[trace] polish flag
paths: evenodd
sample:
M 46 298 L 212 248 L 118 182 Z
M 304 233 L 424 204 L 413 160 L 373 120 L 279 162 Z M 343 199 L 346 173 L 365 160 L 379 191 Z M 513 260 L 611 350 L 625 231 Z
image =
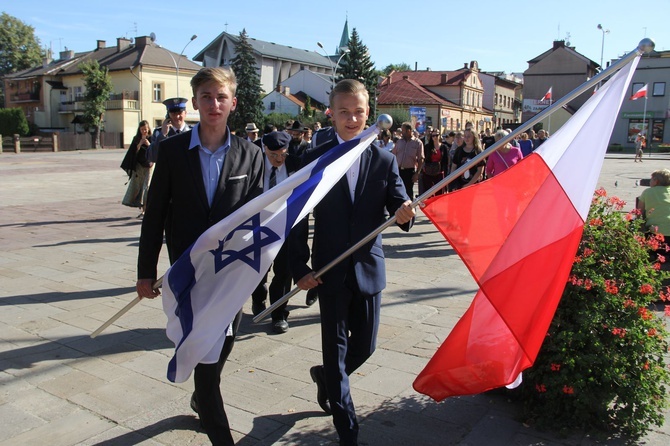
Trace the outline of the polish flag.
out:
M 551 322 L 567 281 L 580 240 L 614 123 L 638 62 L 638 56 L 598 90 L 563 127 L 528 157 L 491 179 L 458 191 L 428 199 L 423 211 L 458 253 L 479 285 L 479 290 L 469 308 L 414 382 L 414 389 L 439 401 L 450 396 L 474 394 L 518 382 L 522 371 L 533 365 Z
M 554 87 L 550 87 L 546 94 L 542 97 L 541 101 L 545 101 L 553 99 L 552 98 L 552 88 Z
M 630 97 L 631 100 L 636 100 L 639 98 L 643 97 L 647 97 L 647 94 L 648 84 L 646 84 Z

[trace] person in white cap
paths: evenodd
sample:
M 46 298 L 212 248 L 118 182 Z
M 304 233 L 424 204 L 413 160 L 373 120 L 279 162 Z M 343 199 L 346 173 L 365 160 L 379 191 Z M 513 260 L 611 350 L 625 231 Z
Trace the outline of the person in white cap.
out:
M 248 123 L 245 128 L 245 131 L 247 136 L 247 140 L 250 142 L 254 143 L 258 140 L 258 136 L 259 130 L 256 125 L 256 124 L 252 122 L 253 123 Z

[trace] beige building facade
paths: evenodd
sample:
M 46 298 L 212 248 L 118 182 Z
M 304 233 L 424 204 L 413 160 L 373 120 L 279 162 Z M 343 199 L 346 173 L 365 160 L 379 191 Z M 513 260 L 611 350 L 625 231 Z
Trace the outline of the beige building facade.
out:
M 140 120 L 148 120 L 152 128 L 160 125 L 167 111 L 162 103 L 167 98 L 180 96 L 188 99 L 192 97 L 190 80 L 201 67 L 188 59 L 156 44 L 146 35 L 134 40 L 119 38 L 116 46 L 108 47 L 105 41 L 99 40 L 94 50 L 81 53 L 62 51 L 58 60 L 45 59 L 41 67 L 30 68 L 4 77 L 5 95 L 5 106 L 22 108 L 29 122 L 44 132 L 83 132 L 82 117 L 84 109 L 85 79 L 78 65 L 89 60 L 96 60 L 103 66 L 108 68 L 114 90 L 107 102 L 103 122 L 104 131 L 122 133 L 123 146 L 127 146 L 135 135 Z M 192 124 L 198 121 L 198 115 L 189 101 L 186 121 Z

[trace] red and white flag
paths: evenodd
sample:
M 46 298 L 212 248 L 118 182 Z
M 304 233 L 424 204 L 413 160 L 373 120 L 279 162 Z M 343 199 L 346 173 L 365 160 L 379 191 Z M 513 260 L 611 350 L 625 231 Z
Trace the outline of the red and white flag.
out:
M 450 396 L 475 394 L 516 382 L 523 370 L 533 365 L 551 322 L 567 281 L 580 240 L 613 126 L 639 60 L 638 56 L 598 90 L 565 125 L 533 153 L 501 174 L 479 184 L 448 194 L 429 198 L 423 210 L 460 256 L 479 285 L 479 289 L 470 307 L 414 382 L 414 388 L 438 401 Z
M 635 93 L 630 97 L 630 100 L 636 100 L 639 98 L 643 97 L 647 97 L 647 94 L 648 84 L 646 84 Z
M 542 97 L 541 101 L 545 101 L 553 99 L 552 98 L 552 88 L 554 87 L 550 87 L 546 94 Z

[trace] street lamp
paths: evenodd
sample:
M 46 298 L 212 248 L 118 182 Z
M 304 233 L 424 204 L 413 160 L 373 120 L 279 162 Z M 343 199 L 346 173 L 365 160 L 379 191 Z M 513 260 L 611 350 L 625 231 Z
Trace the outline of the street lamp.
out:
M 350 52 L 350 49 L 347 47 L 341 47 L 340 49 L 342 53 L 337 61 L 336 65 L 333 66 L 332 60 L 327 54 L 322 43 L 321 42 L 317 42 L 318 47 L 324 52 L 324 55 L 328 60 L 331 67 L 332 79 L 332 88 L 334 88 L 335 84 L 336 72 L 339 67 L 339 63 L 344 56 Z
M 179 97 L 179 64 L 181 60 L 181 58 L 187 46 L 198 37 L 194 34 L 187 43 L 182 50 L 179 55 L 179 59 L 175 65 L 176 69 L 177 85 L 177 97 Z
M 604 45 L 605 35 L 606 34 L 610 32 L 610 30 L 606 29 L 600 24 L 598 24 L 596 28 L 602 31 L 602 37 L 601 54 L 600 63 L 601 71 L 604 69 L 603 64 Z
M 156 46 L 166 51 L 173 61 L 176 71 L 176 85 L 177 97 L 179 97 L 179 65 L 184 52 L 187 47 L 191 42 L 197 38 L 197 35 L 193 34 L 187 43 L 182 50 L 179 55 L 179 59 L 177 60 L 173 57 L 172 52 L 165 48 L 159 45 Z M 155 33 L 151 33 L 151 39 L 153 43 L 156 39 Z

